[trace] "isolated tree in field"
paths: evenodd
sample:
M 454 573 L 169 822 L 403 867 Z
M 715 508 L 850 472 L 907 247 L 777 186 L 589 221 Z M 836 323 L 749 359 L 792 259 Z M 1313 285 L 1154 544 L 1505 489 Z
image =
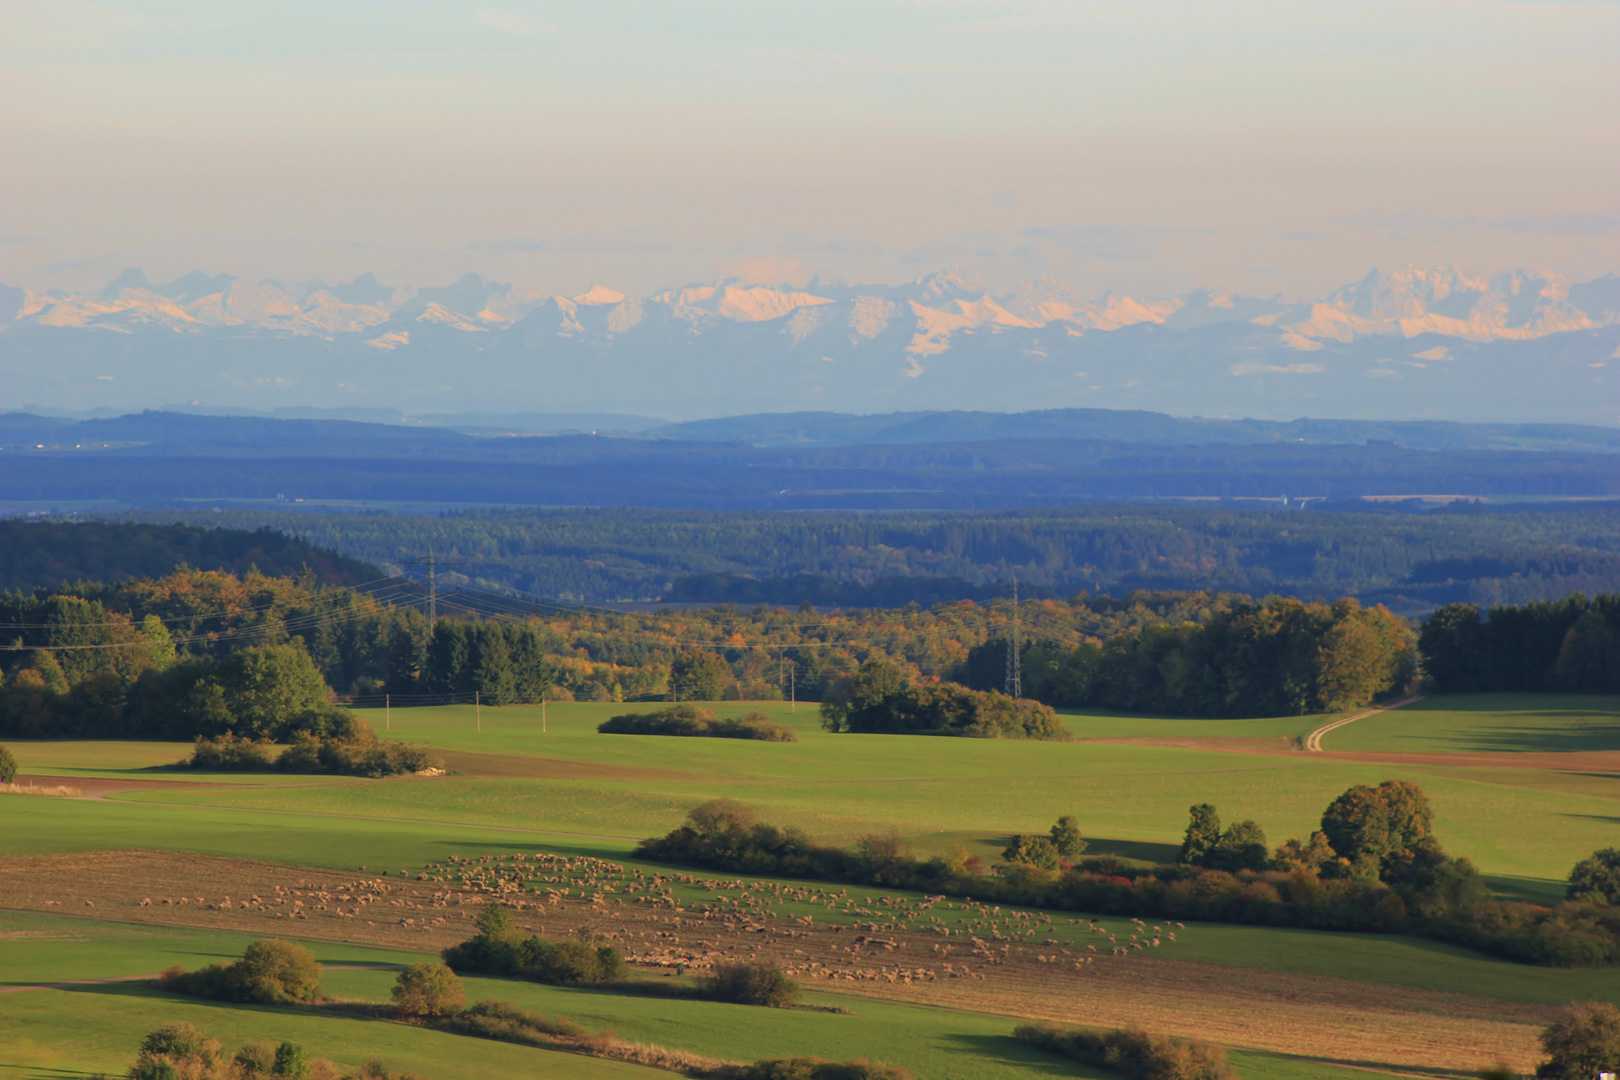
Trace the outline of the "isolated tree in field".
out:
M 392 990 L 392 996 L 396 1010 L 401 1016 L 412 1018 L 438 1017 L 459 1012 L 466 1005 L 466 992 L 459 977 L 443 963 L 420 963 L 412 965 L 401 971 Z
M 1541 1033 L 1539 1040 L 1549 1059 L 1537 1068 L 1536 1076 L 1545 1080 L 1595 1080 L 1601 1073 L 1620 1073 L 1620 1009 L 1606 1002 L 1589 1001 L 1567 1005 L 1558 1019 Z
M 704 650 L 692 650 L 681 654 L 672 663 L 671 676 L 678 698 L 682 701 L 720 701 L 724 687 L 733 681 L 731 668 L 719 654 Z
M 0 744 L 0 783 L 11 783 L 15 780 L 18 770 L 17 762 L 9 749 Z
M 1322 830 L 1333 850 L 1353 863 L 1365 859 L 1387 868 L 1394 860 L 1407 856 L 1432 835 L 1432 810 L 1422 789 L 1412 782 L 1391 780 L 1377 786 L 1357 785 L 1347 790 L 1329 805 L 1322 819 Z
M 1065 859 L 1074 859 L 1083 853 L 1088 845 L 1082 836 L 1076 818 L 1071 815 L 1065 815 L 1060 817 L 1050 830 L 1050 840 L 1058 855 Z
M 241 959 L 226 969 L 227 984 L 233 989 L 237 1000 L 265 1003 L 317 1000 L 320 996 L 320 966 L 308 949 L 295 943 L 271 939 L 262 939 L 248 946 Z
M 1221 822 L 1215 806 L 1207 802 L 1190 807 L 1190 819 L 1178 859 L 1179 863 L 1191 865 L 1203 865 L 1209 854 L 1221 840 Z
M 1598 904 L 1620 905 L 1620 848 L 1607 848 L 1595 852 L 1575 866 L 1568 880 L 1567 895 L 1569 899 Z M 4 762 L 0 761 L 0 771 Z
M 702 986 L 706 994 L 716 1000 L 735 1003 L 781 1008 L 791 1005 L 798 997 L 801 988 L 776 964 L 767 959 L 751 962 L 720 963 L 716 965 L 711 976 L 704 980 Z

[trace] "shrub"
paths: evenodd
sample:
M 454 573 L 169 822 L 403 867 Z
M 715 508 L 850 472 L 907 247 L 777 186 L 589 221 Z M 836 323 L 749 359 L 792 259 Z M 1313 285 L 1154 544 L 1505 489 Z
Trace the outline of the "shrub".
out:
M 764 714 L 754 711 L 739 718 L 720 719 L 709 709 L 683 703 L 656 712 L 625 714 L 613 717 L 597 726 L 600 733 L 675 736 L 731 738 L 778 742 L 798 742 L 798 737 L 791 727 L 770 722 Z
M 0 783 L 12 783 L 17 775 L 18 767 L 14 755 L 4 746 L 0 744 Z
M 1068 1030 L 1042 1025 L 1023 1025 L 1014 1031 L 1015 1038 L 1045 1051 L 1083 1063 L 1107 1069 L 1137 1080 L 1237 1080 L 1237 1075 L 1227 1062 L 1224 1048 L 1199 1041 L 1156 1035 L 1131 1027 L 1103 1032 Z
M 212 965 L 194 972 L 171 969 L 160 978 L 160 985 L 165 989 L 192 996 L 236 1002 L 271 1003 L 317 1000 L 320 996 L 320 967 L 308 949 L 293 943 L 270 939 L 262 939 L 247 947 L 241 960 L 229 965 Z
M 1620 1009 L 1606 1002 L 1590 1001 L 1567 1006 L 1557 1020 L 1543 1031 L 1538 1039 L 1549 1059 L 1537 1068 L 1536 1076 L 1548 1080 L 1590 1080 L 1605 1072 L 1620 1072 Z
M 456 1015 L 450 1022 L 451 1029 L 466 1034 L 503 1041 L 543 1046 L 552 1045 L 554 1039 L 578 1039 L 588 1034 L 585 1029 L 567 1019 L 551 1018 L 522 1010 L 507 1002 L 485 1001 L 476 1004 Z
M 1006 863 L 1027 865 L 1047 870 L 1056 870 L 1059 865 L 1059 852 L 1053 841 L 1049 837 L 1038 835 L 1016 835 L 1003 851 L 1002 858 Z
M 188 768 L 211 771 L 267 771 L 271 768 L 273 743 L 267 739 L 256 740 L 227 733 L 216 737 L 198 736 L 191 757 L 180 764 Z
M 769 961 L 761 961 L 716 964 L 711 974 L 701 982 L 701 990 L 707 996 L 719 1001 L 777 1008 L 787 1007 L 797 1000 L 801 988 L 779 966 Z
M 616 947 L 594 944 L 583 939 L 552 941 L 537 936 L 521 939 L 504 907 L 491 903 L 484 907 L 476 923 L 479 933 L 472 938 L 447 948 L 442 954 L 445 964 L 454 971 L 501 975 L 519 975 L 535 981 L 563 985 L 587 985 L 615 981 L 624 977 L 627 969 L 621 952 Z
M 1568 880 L 1567 894 L 1570 899 L 1590 903 L 1620 906 L 1620 848 L 1606 848 L 1598 851 L 1575 866 Z M 3 761 L 0 761 L 0 771 L 3 771 Z
M 521 972 L 525 977 L 541 982 L 559 985 L 587 985 L 615 981 L 624 977 L 627 969 L 621 952 L 614 946 L 598 946 L 581 939 L 552 941 L 536 936 L 523 941 L 521 948 Z
M 445 964 L 429 963 L 418 963 L 401 971 L 392 990 L 392 996 L 396 1011 L 402 1016 L 416 1018 L 442 1016 L 459 1012 L 465 1005 L 466 995 L 460 979 Z
M 380 741 L 368 727 L 362 724 L 341 735 L 326 737 L 307 730 L 296 732 L 292 743 L 275 762 L 275 768 L 282 772 L 349 775 L 376 778 L 420 772 L 434 766 L 434 759 L 423 749 L 396 741 Z

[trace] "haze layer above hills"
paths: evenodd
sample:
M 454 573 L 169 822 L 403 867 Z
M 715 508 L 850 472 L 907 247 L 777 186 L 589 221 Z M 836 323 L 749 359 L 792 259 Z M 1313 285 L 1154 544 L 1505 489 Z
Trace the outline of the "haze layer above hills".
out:
M 392 287 L 366 275 L 344 285 L 260 283 L 198 272 L 158 286 L 129 270 L 96 294 L 38 293 L 0 286 L 0 403 L 49 409 L 144 408 L 180 401 L 262 410 L 309 405 L 430 412 L 491 411 L 643 413 L 675 420 L 753 412 L 1074 408 L 1142 408 L 1202 416 L 1415 418 L 1615 424 L 1620 417 L 1620 275 L 1577 284 L 1550 273 L 1513 272 L 1482 279 L 1458 271 L 1409 269 L 1370 275 L 1320 298 L 1246 297 L 1202 290 L 1164 299 L 1086 298 L 1053 281 L 994 296 L 972 280 L 940 273 L 903 286 L 812 283 L 800 290 L 719 282 L 631 298 L 600 285 L 573 297 L 534 295 L 472 275 L 443 288 Z

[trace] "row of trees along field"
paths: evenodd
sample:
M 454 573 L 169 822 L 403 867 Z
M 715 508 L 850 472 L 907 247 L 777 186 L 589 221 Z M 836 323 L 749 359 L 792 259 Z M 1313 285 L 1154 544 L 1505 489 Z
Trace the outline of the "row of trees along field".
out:
M 287 577 L 180 570 L 165 577 L 0 595 L 0 729 L 12 733 L 175 735 L 269 733 L 244 695 L 259 671 L 276 671 L 301 711 L 330 699 L 468 700 L 475 694 L 492 705 L 552 700 L 773 699 L 787 695 L 830 702 L 847 730 L 943 727 L 1053 737 L 1043 713 L 1022 704 L 994 722 L 1001 706 L 937 684 L 959 683 L 977 692 L 1002 686 L 1011 606 L 965 601 L 922 608 L 817 612 L 760 606 L 626 613 L 584 609 L 542 609 L 495 618 L 440 618 L 431 628 L 416 605 L 421 590 L 397 577 L 363 591 L 320 582 L 311 570 Z M 1424 664 L 1438 689 L 1562 689 L 1596 691 L 1620 689 L 1620 599 L 1610 595 L 1492 609 L 1485 617 L 1461 604 L 1438 611 L 1417 640 L 1406 624 L 1381 608 L 1201 592 L 1138 593 L 1029 602 L 1018 608 L 1026 699 L 1055 707 L 1093 706 L 1198 716 L 1284 715 L 1353 707 L 1400 692 Z M 882 719 L 858 693 L 888 695 L 910 720 Z
M 914 856 L 893 832 L 866 835 L 848 849 L 815 843 L 797 829 L 759 822 L 750 807 L 730 800 L 715 800 L 692 810 L 685 825 L 637 847 L 637 856 L 659 862 L 764 876 L 787 876 L 911 889 L 986 901 L 1083 912 L 1339 930 L 1418 934 L 1530 963 L 1564 966 L 1620 965 L 1620 889 L 1620 850 L 1602 850 L 1573 868 L 1566 901 L 1554 907 L 1496 900 L 1469 859 L 1446 854 L 1432 833 L 1432 809 L 1422 789 L 1407 781 L 1389 781 L 1376 786 L 1356 785 L 1332 801 L 1323 812 L 1320 829 L 1307 839 L 1291 838 L 1272 852 L 1260 825 L 1248 820 L 1223 827 L 1214 805 L 1194 805 L 1180 856 L 1174 865 L 1128 864 L 1113 856 L 1087 856 L 1076 820 L 1062 817 L 1049 833 L 1012 837 L 1000 865 L 988 870 L 963 845 L 930 859 Z

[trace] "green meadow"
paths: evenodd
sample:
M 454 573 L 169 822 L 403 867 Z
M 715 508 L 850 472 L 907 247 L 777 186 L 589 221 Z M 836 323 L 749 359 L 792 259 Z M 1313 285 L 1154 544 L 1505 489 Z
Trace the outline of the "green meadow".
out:
M 1348 760 L 1287 749 L 1333 716 L 1211 721 L 1071 712 L 1064 719 L 1077 740 L 1062 744 L 823 733 L 814 705 L 716 703 L 722 717 L 757 709 L 798 731 L 799 743 L 602 735 L 594 727 L 609 715 L 656 706 L 561 703 L 540 707 L 397 709 L 364 713 L 381 735 L 427 746 L 444 757 L 450 776 L 390 780 L 199 773 L 174 768 L 186 744 L 58 741 L 10 744 L 25 775 L 84 781 L 95 798 L 0 797 L 0 857 L 151 847 L 338 869 L 411 870 L 453 856 L 549 851 L 628 863 L 636 840 L 672 829 L 698 803 L 721 796 L 752 804 L 761 817 L 833 843 L 892 828 L 923 854 L 964 842 L 989 863 L 1012 833 L 1042 831 L 1060 814 L 1075 814 L 1094 851 L 1155 860 L 1173 857 L 1192 802 L 1215 802 L 1225 820 L 1255 819 L 1273 843 L 1314 830 L 1324 806 L 1349 785 L 1402 777 L 1428 792 L 1443 845 L 1474 860 L 1504 892 L 1552 901 L 1575 860 L 1620 840 L 1620 775 L 1600 768 L 1481 763 L 1478 754 L 1620 750 L 1620 698 L 1488 695 L 1430 699 L 1356 721 L 1326 736 L 1327 751 L 1424 755 L 1417 764 Z M 125 1068 L 141 1035 L 161 1023 L 188 1019 L 227 1043 L 294 1038 L 315 1054 L 353 1065 L 373 1056 L 431 1080 L 465 1077 L 668 1077 L 670 1073 L 574 1055 L 481 1041 L 401 1024 L 293 1008 L 230 1006 L 173 998 L 137 981 L 23 990 L 35 983 L 125 978 L 231 959 L 248 943 L 242 935 L 5 910 L 0 903 L 0 1080 L 52 1080 Z M 881 1059 L 905 1065 L 921 1080 L 1105 1075 L 1043 1058 L 1008 1038 L 1016 1018 L 813 993 L 809 1001 L 850 1011 L 781 1011 L 470 979 L 470 997 L 502 999 L 626 1037 L 734 1060 L 803 1054 Z M 1620 1001 L 1614 972 L 1526 967 L 1416 938 L 1193 923 L 1175 946 L 1174 959 L 1265 972 L 1319 975 L 1550 1006 L 1581 997 Z M 327 992 L 349 1000 L 384 1001 L 393 974 L 364 966 L 416 962 L 421 954 L 322 941 L 309 943 L 328 971 Z M 1234 1049 L 1233 1060 L 1245 1080 L 1351 1077 L 1352 1070 Z M 1066 944 L 1082 944 L 1083 929 L 1060 924 L 1051 932 Z M 875 892 L 851 888 L 857 903 Z
M 1620 777 L 1565 771 L 1347 761 L 1296 752 L 1250 752 L 1256 732 L 1297 736 L 1329 718 L 1314 717 L 1248 721 L 1163 720 L 1077 714 L 1064 717 L 1078 740 L 1062 744 L 824 733 L 810 706 L 720 704 L 721 715 L 758 708 L 798 729 L 800 743 L 598 734 L 595 725 L 625 705 L 568 703 L 539 707 L 392 709 L 385 734 L 440 750 L 457 774 L 430 780 L 364 781 L 168 771 L 142 763 L 155 756 L 171 762 L 184 747 L 133 744 L 122 759 L 115 744 L 93 743 L 86 768 L 99 777 L 183 779 L 187 786 L 136 790 L 113 796 L 118 801 L 525 829 L 627 841 L 666 832 L 707 798 L 729 797 L 754 805 L 765 820 L 798 826 L 817 839 L 839 843 L 892 827 L 925 854 L 961 841 L 988 859 L 1012 833 L 1042 830 L 1061 814 L 1074 814 L 1098 851 L 1159 858 L 1179 841 L 1191 802 L 1213 802 L 1226 820 L 1255 819 L 1274 843 L 1313 831 L 1327 802 L 1353 784 L 1401 778 L 1420 782 L 1435 806 L 1437 832 L 1448 849 L 1467 855 L 1491 876 L 1561 882 L 1575 861 L 1614 840 Z M 1582 697 L 1574 707 L 1533 709 L 1534 700 L 1515 697 L 1499 712 L 1488 699 L 1429 700 L 1359 720 L 1327 735 L 1328 750 L 1419 751 L 1418 743 L 1445 741 L 1449 750 L 1476 750 L 1489 731 L 1570 727 L 1584 746 L 1620 729 L 1620 701 Z M 1233 750 L 1086 740 L 1123 737 L 1137 724 L 1142 738 L 1175 738 L 1199 730 L 1206 739 L 1233 738 Z M 18 746 L 24 771 L 60 770 L 71 743 Z M 1378 725 L 1359 748 L 1362 725 Z

